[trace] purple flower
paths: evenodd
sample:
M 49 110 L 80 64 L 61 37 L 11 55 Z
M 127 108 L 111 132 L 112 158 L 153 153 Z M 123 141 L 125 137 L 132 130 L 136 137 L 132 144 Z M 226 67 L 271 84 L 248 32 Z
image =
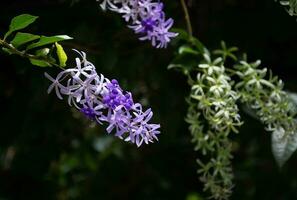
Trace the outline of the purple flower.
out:
M 108 92 L 107 93 L 103 95 L 103 103 L 109 107 L 114 109 L 119 106 L 122 105 L 128 110 L 130 110 L 133 105 L 133 101 L 131 93 L 126 92 L 126 94 L 123 94 L 123 91 L 118 84 L 118 82 L 114 79 L 109 83 L 108 83 L 106 87 L 108 90 Z
M 102 0 L 104 1 L 100 4 L 102 9 L 107 9 L 121 14 L 125 21 L 129 23 L 128 27 L 130 27 L 135 33 L 139 34 L 139 40 L 150 40 L 152 45 L 157 48 L 166 48 L 171 39 L 177 36 L 179 34 L 168 31 L 172 26 L 174 21 L 171 18 L 167 19 L 165 18 L 165 14 L 163 10 L 163 3 L 157 2 L 152 2 L 152 0 Z
M 68 103 L 70 106 L 74 105 L 79 111 L 85 115 L 88 119 L 96 121 L 101 124 L 105 123 L 109 124 L 106 129 L 107 133 L 115 132 L 115 136 L 135 144 L 139 146 L 144 143 L 154 142 L 154 140 L 158 140 L 157 135 L 161 133 L 159 132 L 160 124 L 150 124 L 149 122 L 153 115 L 151 108 L 143 112 L 142 106 L 138 103 L 134 103 L 131 93 L 125 91 L 119 86 L 118 81 L 114 79 L 110 81 L 101 74 L 98 75 L 93 64 L 86 60 L 86 54 L 82 52 L 78 52 L 82 58 L 76 58 L 76 67 L 64 70 L 58 74 L 56 78 L 53 78 L 45 72 L 45 76 L 53 83 L 49 86 L 48 93 L 50 93 L 54 88 L 58 98 L 63 99 L 63 95 L 68 97 Z
M 84 115 L 90 119 L 95 119 L 96 115 L 93 109 L 89 107 L 84 107 L 79 110 L 84 114 Z
M 126 141 L 130 141 L 137 144 L 137 146 L 140 146 L 144 141 L 147 145 L 149 142 L 153 142 L 154 139 L 158 141 L 157 135 L 160 134 L 160 130 L 159 132 L 160 125 L 158 124 L 150 124 L 148 123 L 152 117 L 153 116 L 153 112 L 149 109 L 144 112 L 143 113 L 142 108 L 141 104 L 138 103 L 134 105 L 134 113 L 133 111 L 134 116 L 133 120 L 132 120 L 130 125 L 130 129 L 132 133 L 129 137 L 126 138 Z
M 154 29 L 156 25 L 157 21 L 152 19 L 151 16 L 150 18 L 144 19 L 141 21 L 142 31 L 140 31 L 144 33 L 148 32 L 152 32 Z

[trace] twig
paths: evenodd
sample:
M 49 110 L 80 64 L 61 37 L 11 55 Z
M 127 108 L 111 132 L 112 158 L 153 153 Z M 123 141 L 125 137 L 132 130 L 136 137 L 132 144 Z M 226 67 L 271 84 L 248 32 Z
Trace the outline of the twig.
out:
M 187 6 L 185 2 L 185 0 L 180 0 L 183 10 L 185 17 L 186 24 L 188 33 L 192 38 L 193 32 L 191 22 Z
M 1 39 L 0 40 L 0 46 L 2 46 L 8 49 L 14 54 L 18 55 L 24 58 L 33 59 L 37 60 L 44 61 L 52 65 L 60 68 L 64 70 L 61 66 L 55 63 L 44 57 L 34 55 L 26 53 L 25 51 L 20 51 L 10 44 L 5 41 Z

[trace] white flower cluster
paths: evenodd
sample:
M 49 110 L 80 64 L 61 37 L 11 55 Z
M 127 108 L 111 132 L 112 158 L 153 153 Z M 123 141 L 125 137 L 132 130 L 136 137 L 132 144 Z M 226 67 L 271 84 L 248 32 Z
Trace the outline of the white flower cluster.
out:
M 292 104 L 287 93 L 283 89 L 284 85 L 282 81 L 276 77 L 270 76 L 269 80 L 265 80 L 267 73 L 267 69 L 258 69 L 261 62 L 249 63 L 243 61 L 238 65 L 234 67 L 238 70 L 237 75 L 243 80 L 237 84 L 236 87 L 241 96 L 241 101 L 256 112 L 256 116 L 260 121 L 266 125 L 266 130 L 272 132 L 272 151 L 275 158 L 279 165 L 282 166 L 287 161 L 297 148 L 297 120 L 293 118 L 296 116 L 296 105 Z
M 181 69 L 184 74 L 188 76 L 188 82 L 191 87 L 191 92 L 189 100 L 188 98 L 189 107 L 186 120 L 189 125 L 189 129 L 192 135 L 192 141 L 195 145 L 195 150 L 201 152 L 203 156 L 198 159 L 200 179 L 204 184 L 204 190 L 209 191 L 212 199 L 229 199 L 233 186 L 232 180 L 233 176 L 231 164 L 232 154 L 232 142 L 228 136 L 232 132 L 238 132 L 237 129 L 242 123 L 240 119 L 237 103 L 243 103 L 243 110 L 260 121 L 265 124 L 267 130 L 272 132 L 272 151 L 276 160 L 281 167 L 297 149 L 297 110 L 297 94 L 289 99 L 288 93 L 283 90 L 284 83 L 276 77 L 273 77 L 271 71 L 267 79 L 267 68 L 262 69 L 258 68 L 261 62 L 249 63 L 245 61 L 238 61 L 238 57 L 234 53 L 238 49 L 235 47 L 228 48 L 222 41 L 222 49 L 212 51 L 212 55 L 206 48 L 199 48 L 187 46 L 188 51 L 179 51 L 179 56 L 169 68 L 174 68 Z M 188 52 L 194 52 L 199 55 L 197 60 L 193 59 L 186 64 L 181 61 Z M 213 62 L 210 58 L 210 55 L 217 57 Z M 202 54 L 202 60 L 198 65 L 198 60 Z M 193 76 L 197 73 L 197 78 Z M 226 64 L 230 65 L 225 68 Z
M 237 132 L 237 127 L 241 125 L 240 115 L 238 114 L 239 110 L 236 102 L 240 96 L 232 89 L 233 83 L 225 71 L 223 58 L 219 57 L 213 61 L 211 61 L 209 54 L 205 52 L 204 57 L 204 63 L 198 65 L 198 70 L 197 79 L 191 81 L 193 82 L 191 92 L 190 105 L 186 121 L 190 124 L 190 129 L 195 145 L 195 150 L 199 150 L 211 160 L 205 160 L 199 159 L 198 163 L 200 167 L 198 171 L 200 175 L 200 179 L 204 184 L 204 190 L 208 190 L 212 194 L 212 198 L 217 199 L 227 199 L 230 195 L 233 187 L 232 180 L 233 176 L 230 159 L 232 158 L 231 152 L 232 150 L 232 145 L 228 137 L 231 131 Z
M 212 62 L 208 54 L 204 54 L 205 61 L 208 63 L 204 64 L 201 64 L 198 66 L 202 72 L 197 74 L 197 83 L 192 86 L 191 98 L 198 100 L 198 105 L 199 109 L 203 110 L 204 117 L 208 120 L 210 125 L 213 129 L 217 131 L 221 131 L 229 128 L 233 129 L 237 126 L 241 125 L 240 117 L 238 113 L 238 108 L 236 102 L 239 97 L 236 92 L 232 90 L 231 80 L 229 76 L 226 75 L 224 66 L 222 64 L 222 58 L 218 58 Z
M 234 67 L 238 70 L 237 75 L 243 80 L 235 86 L 242 97 L 241 99 L 243 103 L 247 103 L 251 108 L 257 111 L 257 115 L 261 121 L 265 124 L 268 131 L 281 133 L 285 132 L 282 137 L 288 134 L 293 134 L 296 130 L 296 125 L 292 116 L 293 115 L 291 107 L 287 93 L 283 89 L 284 85 L 283 82 L 276 77 L 272 77 L 268 80 L 264 79 L 267 75 L 267 69 L 258 69 L 261 63 L 259 60 L 253 63 L 248 63 L 244 61 L 241 61 L 240 64 Z M 286 131 L 276 131 L 282 129 Z

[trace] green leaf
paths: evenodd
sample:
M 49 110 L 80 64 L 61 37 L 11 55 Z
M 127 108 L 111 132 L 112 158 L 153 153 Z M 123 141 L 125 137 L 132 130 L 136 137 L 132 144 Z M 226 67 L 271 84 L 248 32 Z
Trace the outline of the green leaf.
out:
M 40 49 L 35 52 L 35 55 L 41 57 L 47 57 L 50 52 L 50 49 L 48 48 L 42 48 L 44 49 Z
M 35 16 L 27 14 L 24 14 L 17 16 L 12 19 L 10 24 L 9 27 L 9 31 L 5 34 L 4 39 L 8 37 L 9 35 L 15 31 L 22 29 L 26 27 L 35 21 L 38 17 L 39 16 Z
M 206 47 L 196 38 L 189 35 L 186 31 L 182 29 L 172 28 L 171 31 L 178 33 L 178 34 L 177 38 L 183 40 L 184 40 L 195 46 L 200 53 L 204 53 L 206 51 Z
M 16 48 L 17 48 L 22 45 L 35 40 L 40 38 L 40 36 L 27 33 L 18 32 L 14 38 L 11 42 L 12 45 Z
M 170 69 L 176 69 L 183 72 L 186 75 L 190 74 L 188 73 L 190 72 L 197 67 L 198 64 L 197 59 L 197 55 L 196 55 L 192 53 L 189 53 L 185 54 L 179 54 L 175 57 L 171 63 L 167 68 Z
M 189 35 L 184 29 L 172 28 L 171 31 L 174 32 L 178 33 L 178 36 L 176 36 L 180 39 L 182 39 L 188 41 L 190 37 Z
M 50 67 L 51 65 L 51 64 L 45 61 L 34 59 L 30 59 L 31 64 L 36 65 L 34 66 L 45 67 Z
M 65 67 L 66 65 L 67 59 L 68 59 L 66 54 L 62 46 L 56 42 L 55 45 L 57 49 L 57 51 L 56 51 L 59 61 L 61 67 Z
M 36 51 L 35 50 L 35 55 L 39 58 L 41 59 L 30 59 L 31 64 L 41 67 L 48 67 L 53 65 L 50 63 L 56 63 L 55 59 L 50 56 L 50 49 L 48 48 L 44 48 L 40 49 Z M 46 59 L 47 60 L 42 60 L 42 59 Z
M 197 49 L 198 50 L 199 50 L 201 54 L 202 52 L 202 54 L 208 51 L 206 47 L 196 38 L 195 37 L 191 37 L 190 40 L 190 41 Z
M 180 47 L 178 51 L 179 54 L 191 54 L 198 55 L 199 53 L 199 52 L 186 45 L 184 45 Z
M 285 164 L 285 163 L 297 149 L 297 132 L 292 135 L 284 136 L 283 135 L 285 134 L 283 129 L 281 128 L 275 131 L 274 131 L 271 137 L 272 141 L 272 150 L 274 157 L 276 160 L 280 168 L 281 167 Z
M 27 49 L 28 50 L 38 47 L 54 43 L 60 41 L 74 39 L 66 35 L 56 35 L 58 36 L 53 36 L 49 37 L 45 36 L 41 36 L 40 40 L 39 41 L 28 46 Z

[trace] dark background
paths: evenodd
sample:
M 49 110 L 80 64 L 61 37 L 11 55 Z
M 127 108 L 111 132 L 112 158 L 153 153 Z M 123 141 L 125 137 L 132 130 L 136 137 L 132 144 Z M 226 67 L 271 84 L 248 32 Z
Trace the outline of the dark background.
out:
M 102 199 L 111 200 L 115 199 L 168 200 L 197 200 L 203 197 L 202 188 L 196 173 L 197 169 L 196 159 L 200 155 L 194 151 L 184 118 L 187 109 L 185 99 L 189 91 L 186 80 L 181 73 L 167 70 L 167 66 L 174 56 L 177 46 L 171 45 L 167 50 L 158 50 L 151 47 L 149 43 L 138 41 L 133 32 L 126 27 L 119 14 L 101 11 L 95 0 L 66 1 L 48 0 L 11 0 L 0 2 L 0 32 L 2 37 L 7 30 L 10 19 L 18 14 L 27 13 L 40 16 L 38 22 L 28 28 L 28 32 L 45 35 L 68 34 L 76 39 L 64 44 L 66 49 L 75 48 L 87 52 L 89 60 L 95 64 L 99 73 L 103 73 L 106 77 L 118 79 L 122 87 L 134 93 L 134 98 L 153 109 L 155 122 L 159 122 L 162 127 L 160 142 L 139 148 L 107 135 L 103 127 L 93 124 L 67 105 L 66 101 L 61 101 L 53 94 L 47 95 L 46 91 L 49 83 L 42 74 L 46 71 L 54 75 L 60 70 L 53 68 L 49 69 L 34 67 L 26 59 L 0 53 L 0 199 Z M 297 46 L 297 23 L 295 17 L 290 17 L 283 8 L 273 0 L 192 0 L 190 10 L 195 35 L 210 49 L 217 48 L 221 40 L 225 40 L 228 44 L 238 46 L 243 52 L 247 52 L 251 60 L 261 59 L 264 67 L 270 68 L 286 82 L 286 89 L 297 92 L 295 75 Z M 234 144 L 235 148 L 233 164 L 235 176 L 235 187 L 232 199 L 293 200 L 297 199 L 297 154 L 293 156 L 280 172 L 271 154 L 270 143 L 270 135 L 265 132 L 261 124 L 242 113 L 245 123 L 239 135 L 234 136 Z M 167 15 L 175 18 L 175 28 L 184 28 L 185 23 L 179 1 L 164 0 Z M 70 58 L 75 57 L 70 51 Z

